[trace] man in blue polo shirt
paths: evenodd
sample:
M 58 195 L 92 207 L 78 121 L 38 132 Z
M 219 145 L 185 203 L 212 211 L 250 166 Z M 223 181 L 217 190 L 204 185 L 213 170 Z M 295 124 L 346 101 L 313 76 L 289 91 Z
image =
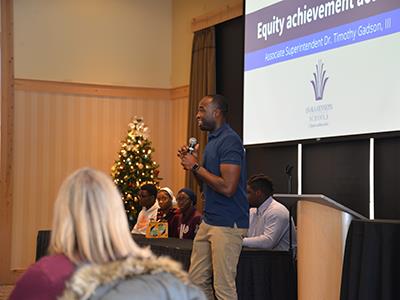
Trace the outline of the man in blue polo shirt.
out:
M 205 97 L 200 101 L 196 117 L 200 129 L 209 132 L 207 145 L 204 152 L 202 164 L 198 162 L 197 146 L 194 152 L 189 153 L 187 145 L 180 148 L 178 152 L 183 168 L 192 172 L 201 186 L 205 196 L 204 218 L 194 240 L 189 273 L 192 282 L 202 288 L 209 299 L 214 299 L 213 287 L 214 287 L 216 299 L 237 299 L 236 286 L 235 282 L 237 265 L 242 247 L 242 241 L 247 231 L 249 223 L 248 202 L 246 196 L 246 177 L 245 154 L 241 139 L 226 122 L 226 115 L 228 108 L 225 98 L 220 95 L 211 95 Z

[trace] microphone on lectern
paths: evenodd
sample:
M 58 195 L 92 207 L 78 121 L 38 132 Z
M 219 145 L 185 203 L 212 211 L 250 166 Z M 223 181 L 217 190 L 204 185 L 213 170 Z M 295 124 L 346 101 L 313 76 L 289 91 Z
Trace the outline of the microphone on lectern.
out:
M 288 177 L 288 194 L 291 194 L 292 190 L 292 173 L 291 175 L 293 168 L 293 166 L 289 164 L 288 164 L 285 169 L 285 172 Z

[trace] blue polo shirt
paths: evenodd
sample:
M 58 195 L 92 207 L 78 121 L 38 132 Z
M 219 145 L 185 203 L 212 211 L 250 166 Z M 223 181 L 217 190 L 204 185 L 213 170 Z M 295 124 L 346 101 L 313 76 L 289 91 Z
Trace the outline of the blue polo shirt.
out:
M 216 176 L 221 176 L 220 167 L 221 164 L 230 164 L 239 165 L 241 169 L 239 184 L 235 193 L 232 197 L 227 197 L 215 191 L 205 183 L 203 183 L 203 190 L 205 197 L 204 220 L 206 224 L 217 226 L 247 228 L 249 227 L 249 208 L 246 193 L 246 173 L 245 152 L 240 138 L 236 132 L 225 122 L 221 127 L 208 135 L 208 142 L 205 149 L 203 157 L 203 167 Z

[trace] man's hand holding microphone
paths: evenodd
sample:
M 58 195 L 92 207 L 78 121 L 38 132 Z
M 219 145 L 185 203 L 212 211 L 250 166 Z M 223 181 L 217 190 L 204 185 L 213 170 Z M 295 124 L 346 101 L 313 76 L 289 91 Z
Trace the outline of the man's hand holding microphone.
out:
M 193 137 L 190 137 L 188 145 L 187 145 L 182 146 L 179 150 L 178 148 L 178 152 L 177 156 L 181 159 L 181 164 L 185 170 L 196 172 L 200 167 L 198 163 L 198 153 L 199 145 L 197 139 Z

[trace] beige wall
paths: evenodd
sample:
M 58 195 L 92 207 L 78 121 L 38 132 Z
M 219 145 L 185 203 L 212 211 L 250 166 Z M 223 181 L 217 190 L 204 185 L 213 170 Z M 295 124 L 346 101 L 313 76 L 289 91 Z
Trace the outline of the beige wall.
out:
M 170 88 L 171 68 L 172 11 L 171 0 L 31 0 L 14 0 L 15 48 L 15 77 L 20 78 L 101 84 L 148 87 Z
M 238 2 L 237 0 L 85 0 L 14 0 L 15 38 L 15 76 L 19 78 L 115 85 L 165 88 L 183 86 L 189 84 L 192 38 L 191 22 L 193 18 Z

